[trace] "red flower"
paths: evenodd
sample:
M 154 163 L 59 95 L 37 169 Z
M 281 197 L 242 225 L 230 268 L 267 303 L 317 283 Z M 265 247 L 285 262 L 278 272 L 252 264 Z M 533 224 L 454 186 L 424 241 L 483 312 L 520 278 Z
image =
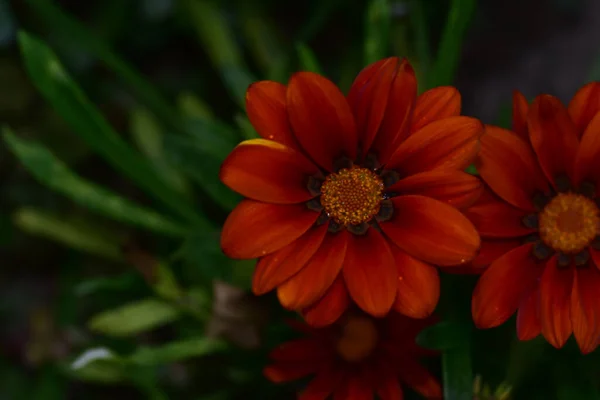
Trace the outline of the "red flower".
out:
M 480 181 L 462 171 L 475 157 L 483 127 L 477 120 L 459 116 L 460 96 L 454 88 L 444 87 L 431 90 L 416 98 L 416 78 L 408 62 L 390 57 L 367 67 L 358 76 L 346 98 L 330 80 L 306 71 L 293 75 L 288 85 L 265 81 L 252 84 L 247 93 L 247 111 L 250 120 L 263 139 L 245 141 L 235 148 L 223 164 L 220 175 L 224 183 L 247 198 L 231 214 L 224 224 L 221 241 L 223 251 L 230 257 L 243 259 L 260 258 L 253 279 L 253 293 L 263 294 L 276 288 L 282 306 L 292 310 L 303 310 L 310 324 L 323 325 L 334 322 L 348 306 L 351 297 L 363 311 L 376 316 L 384 316 L 392 307 L 405 315 L 422 318 L 431 314 L 439 298 L 439 274 L 431 264 L 448 266 L 467 262 L 475 256 L 481 240 L 472 224 L 457 208 L 471 205 L 481 192 Z
M 517 322 L 518 337 L 523 341 L 541 334 L 556 348 L 562 347 L 572 332 L 583 353 L 589 353 L 597 347 L 600 336 L 600 224 L 599 202 L 600 196 L 600 83 L 593 83 L 581 88 L 566 109 L 556 97 L 546 95 L 538 96 L 530 107 L 520 93 L 514 95 L 513 132 L 489 126 L 483 138 L 478 170 L 490 190 L 467 212 L 483 238 L 482 251 L 473 264 L 480 266 L 492 263 L 482 275 L 473 294 L 472 313 L 478 327 L 488 328 L 500 325 L 518 309 Z
M 392 312 L 384 319 L 378 320 L 363 314 L 349 314 L 341 318 L 337 323 L 326 328 L 317 329 L 302 325 L 298 326 L 308 337 L 285 343 L 271 352 L 273 364 L 265 368 L 264 372 L 267 378 L 276 383 L 292 381 L 310 375 L 314 375 L 313 379 L 299 396 L 299 400 L 323 400 L 331 397 L 335 399 L 372 399 L 374 393 L 382 400 L 401 400 L 403 396 L 400 381 L 428 399 L 442 399 L 441 384 L 417 361 L 421 357 L 435 354 L 416 345 L 415 337 L 422 329 L 433 323 L 431 319 L 414 320 Z

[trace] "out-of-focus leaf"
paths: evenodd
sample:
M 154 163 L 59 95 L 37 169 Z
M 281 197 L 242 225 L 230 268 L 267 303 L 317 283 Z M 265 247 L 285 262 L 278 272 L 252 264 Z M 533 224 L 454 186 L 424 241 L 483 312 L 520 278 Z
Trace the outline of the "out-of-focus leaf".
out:
M 196 183 L 216 202 L 221 205 L 227 210 L 233 209 L 240 201 L 241 197 L 229 189 L 219 179 L 219 170 L 222 160 L 205 153 L 201 147 L 201 142 L 183 137 L 170 136 L 165 138 L 165 148 L 169 161 Z
M 34 142 L 21 139 L 12 133 L 9 129 L 5 128 L 4 139 L 10 148 L 23 164 L 41 183 L 70 198 L 81 205 L 107 217 L 130 224 L 142 227 L 155 232 L 177 236 L 185 234 L 186 229 L 151 210 L 135 204 L 106 189 L 84 180 L 71 171 L 47 149 L 40 144 Z
M 449 350 L 445 350 L 442 355 L 443 384 L 444 392 L 444 399 L 451 400 L 472 400 L 473 377 L 469 342 L 464 341 L 462 346 L 453 348 Z
M 301 69 L 305 71 L 309 71 L 321 74 L 322 73 L 316 56 L 312 50 L 306 45 L 302 43 L 298 43 L 296 46 L 296 50 L 298 55 L 299 60 Z
M 99 292 L 126 292 L 139 282 L 143 282 L 136 272 L 131 271 L 118 276 L 108 278 L 98 277 L 91 279 L 87 279 L 75 286 L 73 290 L 74 294 L 79 297 L 87 296 Z
M 296 37 L 296 41 L 307 43 L 313 39 L 314 37 L 328 21 L 332 13 L 339 7 L 347 3 L 340 0 L 321 0 L 314 3 L 315 7 L 310 14 L 310 16 L 299 30 Z
M 130 123 L 130 128 L 133 139 L 139 149 L 147 158 L 151 160 L 158 173 L 162 175 L 163 179 L 168 182 L 182 194 L 189 198 L 190 197 L 190 188 L 188 182 L 165 159 L 163 144 L 164 133 L 162 131 L 158 122 L 150 112 L 143 108 L 139 108 L 132 111 Z
M 366 15 L 365 42 L 364 55 L 366 65 L 370 64 L 383 58 L 387 55 L 388 49 L 391 20 L 390 4 L 388 0 L 371 0 Z
M 284 49 L 281 38 L 282 36 L 270 19 L 266 12 L 266 7 L 260 7 L 259 4 L 242 0 L 236 4 L 239 8 L 239 19 L 244 22 L 242 27 L 246 41 L 256 61 L 269 79 L 273 79 L 285 65 L 287 61 L 287 55 Z
M 471 166 L 467 167 L 466 172 L 473 175 L 479 175 L 479 174 L 475 165 L 469 165 Z
M 235 117 L 235 121 L 243 135 L 245 139 L 252 139 L 260 137 L 257 132 L 254 128 L 246 115 L 242 114 L 237 114 Z
M 580 369 L 578 365 L 571 365 L 566 359 L 563 363 L 556 363 L 554 369 L 556 392 L 556 396 L 557 400 L 576 400 L 574 399 L 596 400 L 600 400 L 600 392 L 597 386 L 597 378 L 594 376 L 590 376 Z
M 79 88 L 71 79 L 51 50 L 40 41 L 21 31 L 19 37 L 22 53 L 27 68 L 33 82 L 55 109 L 71 126 L 87 144 L 103 157 L 114 167 L 186 220 L 200 223 L 203 219 L 188 202 L 158 176 L 154 170 L 140 154 L 136 152 L 118 135 L 90 102 Z
M 173 128 L 179 126 L 179 117 L 177 113 L 169 103 L 163 99 L 162 95 L 133 68 L 117 56 L 107 44 L 99 38 L 90 33 L 88 28 L 64 12 L 51 0 L 25 0 L 31 7 L 37 11 L 36 16 L 47 24 L 51 28 L 78 44 L 81 50 L 89 53 L 100 59 L 137 93 L 139 101 L 145 104 L 163 121 Z
M 13 229 L 13 225 L 9 216 L 0 212 L 0 247 L 7 246 L 11 243 L 14 234 Z
M 476 6 L 476 0 L 452 0 L 446 24 L 442 33 L 438 51 L 429 78 L 429 83 L 428 87 L 433 87 L 452 84 L 457 70 L 463 39 Z
M 38 374 L 39 377 L 36 381 L 32 393 L 26 398 L 29 400 L 61 400 L 65 398 L 67 394 L 66 391 L 66 384 L 60 375 L 56 367 L 52 365 L 48 365 L 41 369 Z
M 68 371 L 72 375 L 77 378 L 84 381 L 103 383 L 119 383 L 126 380 L 126 373 L 123 360 L 107 348 L 95 348 L 87 350 L 83 353 L 72 362 Z
M 5 46 L 12 42 L 14 39 L 16 27 L 13 14 L 10 8 L 8 0 L 0 0 L 0 46 Z
M 416 71 L 419 78 L 419 82 L 423 82 L 422 87 L 426 86 L 426 79 L 422 79 L 428 76 L 431 66 L 432 58 L 429 40 L 429 28 L 427 24 L 427 19 L 425 15 L 423 2 L 420 0 L 410 0 L 409 4 L 410 8 L 410 12 L 409 16 L 414 38 L 414 45 L 416 52 L 417 63 L 412 62 L 414 68 L 418 63 L 419 67 Z
M 201 99 L 191 93 L 181 93 L 178 97 L 177 101 L 178 103 L 178 107 L 182 114 L 188 117 L 198 119 L 213 119 L 213 114 L 209 106 Z
M 88 223 L 82 220 L 73 219 L 69 220 L 63 216 L 59 216 L 40 210 L 29 208 L 20 208 L 13 215 L 13 220 L 16 226 L 22 230 L 31 234 L 38 235 L 64 244 L 72 248 L 117 261 L 122 260 L 120 246 L 120 239 L 114 235 L 103 235 L 100 231 L 97 226 L 92 226 Z
M 233 32 L 216 2 L 206 1 L 184 0 L 200 41 L 209 55 L 213 64 L 219 71 L 230 93 L 243 109 L 245 102 L 245 93 L 248 86 L 256 80 L 248 71 L 244 63 L 242 54 L 234 37 Z
M 127 304 L 121 307 L 103 312 L 91 318 L 88 324 L 89 329 L 96 332 L 111 336 L 121 337 L 132 336 L 170 323 L 178 319 L 180 315 L 180 310 L 165 302 L 157 299 L 151 298 Z
M 434 350 L 446 350 L 455 348 L 461 346 L 464 340 L 465 335 L 469 335 L 471 327 L 468 325 L 450 321 L 443 321 L 441 322 L 423 329 L 416 339 L 417 343 L 422 347 Z
M 224 160 L 231 151 L 240 141 L 236 131 L 230 126 L 218 121 L 202 119 L 191 118 L 185 121 L 185 124 L 188 135 L 194 142 L 194 147 L 203 154 L 207 154 L 220 160 Z M 169 137 L 165 137 L 165 141 L 169 139 Z
M 135 364 L 148 365 L 158 365 L 170 363 L 203 356 L 219 352 L 227 348 L 226 344 L 223 341 L 202 337 L 197 338 L 175 341 L 159 347 L 140 347 L 127 359 Z

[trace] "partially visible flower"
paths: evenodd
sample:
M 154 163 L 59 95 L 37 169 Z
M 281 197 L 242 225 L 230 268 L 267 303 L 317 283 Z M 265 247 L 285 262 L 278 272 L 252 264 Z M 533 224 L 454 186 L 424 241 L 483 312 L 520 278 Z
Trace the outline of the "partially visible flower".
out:
M 554 347 L 561 348 L 573 332 L 582 353 L 589 353 L 597 347 L 600 339 L 600 213 L 600 83 L 595 82 L 582 87 L 566 109 L 557 98 L 547 95 L 538 96 L 530 106 L 520 93 L 514 95 L 513 132 L 489 125 L 483 138 L 478 170 L 489 189 L 467 213 L 478 229 L 483 239 L 481 252 L 474 262 L 476 266 L 489 265 L 479 280 L 473 295 L 472 312 L 476 325 L 481 328 L 490 328 L 502 324 L 517 310 L 517 333 L 521 340 L 534 339 L 540 332 Z
M 281 305 L 292 310 L 303 311 L 309 323 L 320 326 L 333 323 L 353 301 L 364 311 L 375 316 L 383 316 L 393 309 L 411 317 L 424 318 L 432 313 L 439 298 L 439 276 L 432 264 L 446 266 L 466 263 L 475 256 L 481 241 L 472 223 L 458 210 L 472 204 L 482 191 L 481 181 L 462 171 L 474 160 L 483 128 L 478 120 L 460 116 L 460 96 L 454 87 L 439 87 L 416 97 L 416 79 L 410 64 L 395 57 L 371 64 L 358 75 L 346 98 L 331 81 L 314 73 L 302 72 L 293 75 L 287 86 L 267 81 L 255 83 L 248 90 L 246 98 L 249 119 L 263 139 L 245 141 L 235 148 L 223 164 L 220 174 L 223 183 L 247 198 L 230 215 L 223 228 L 221 243 L 224 253 L 231 257 L 242 259 L 260 258 L 253 278 L 253 292 L 260 295 L 276 288 Z
M 372 399 L 375 393 L 381 400 L 399 400 L 403 399 L 402 383 L 428 399 L 442 399 L 441 387 L 437 379 L 419 363 L 419 357 L 436 355 L 416 345 L 415 338 L 420 331 L 434 322 L 431 318 L 414 320 L 393 312 L 383 319 L 375 319 L 363 313 L 347 313 L 335 324 L 325 328 L 314 328 L 298 323 L 297 328 L 307 337 L 288 342 L 273 350 L 270 356 L 273 363 L 265 368 L 264 373 L 269 380 L 278 383 L 296 380 L 310 375 L 314 377 L 299 396 L 299 400 L 350 399 Z

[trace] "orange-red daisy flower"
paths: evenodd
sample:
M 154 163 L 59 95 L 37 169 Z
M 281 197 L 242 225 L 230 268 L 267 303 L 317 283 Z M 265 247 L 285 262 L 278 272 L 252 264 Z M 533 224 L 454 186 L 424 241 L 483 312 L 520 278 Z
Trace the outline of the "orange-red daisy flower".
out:
M 557 98 L 547 95 L 538 96 L 530 106 L 521 94 L 514 93 L 513 132 L 490 126 L 482 138 L 482 145 L 478 168 L 482 178 L 490 189 L 468 212 L 482 236 L 482 250 L 475 265 L 491 264 L 481 276 L 473 295 L 472 312 L 476 325 L 485 329 L 500 325 L 517 310 L 517 333 L 521 340 L 531 339 L 541 333 L 554 347 L 561 348 L 572 332 L 583 353 L 588 353 L 597 347 L 600 336 L 600 215 L 600 82 L 582 87 L 566 109 Z
M 247 91 L 247 110 L 250 121 L 263 138 L 246 141 L 237 146 L 224 162 L 220 174 L 223 183 L 247 198 L 230 215 L 224 225 L 221 240 L 223 251 L 230 257 L 243 259 L 260 258 L 253 279 L 253 293 L 260 294 L 276 289 L 282 306 L 292 310 L 304 310 L 310 323 L 320 325 L 334 322 L 348 306 L 351 297 L 364 312 L 381 317 L 393 307 L 401 313 L 421 318 L 431 314 L 439 297 L 438 271 L 430 264 L 451 265 L 468 262 L 476 253 L 481 241 L 472 223 L 457 209 L 472 204 L 483 188 L 480 181 L 462 171 L 475 157 L 483 127 L 476 119 L 460 116 L 460 96 L 454 88 L 442 87 L 428 91 L 417 98 L 415 74 L 408 62 L 391 57 L 370 65 L 359 74 L 346 98 L 332 82 L 317 74 L 302 71 L 292 76 L 287 86 L 269 80 L 253 84 Z
M 311 375 L 315 376 L 299 396 L 299 400 L 350 399 L 372 399 L 375 393 L 381 400 L 401 400 L 403 396 L 401 383 L 413 389 L 427 399 L 442 399 L 442 392 L 438 380 L 424 367 L 419 362 L 419 358 L 436 354 L 418 346 L 415 342 L 416 335 L 425 327 L 433 323 L 432 318 L 414 320 L 393 312 L 383 319 L 375 319 L 365 314 L 346 314 L 336 324 L 323 328 L 312 328 L 302 324 L 294 324 L 308 336 L 284 344 L 272 351 L 270 356 L 273 363 L 265 368 L 264 373 L 267 378 L 276 383 L 292 381 Z

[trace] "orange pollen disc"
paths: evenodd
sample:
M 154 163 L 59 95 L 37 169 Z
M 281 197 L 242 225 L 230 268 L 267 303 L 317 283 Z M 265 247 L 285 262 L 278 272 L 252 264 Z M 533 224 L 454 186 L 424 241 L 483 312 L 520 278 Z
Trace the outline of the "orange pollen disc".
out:
M 321 186 L 321 203 L 328 216 L 338 223 L 344 225 L 357 225 L 370 220 L 379 212 L 381 200 L 383 199 L 383 191 L 384 187 L 383 182 L 379 176 L 370 170 L 362 167 L 352 166 L 354 167 L 341 169 L 339 172 L 328 175 Z
M 377 344 L 378 340 L 378 330 L 371 318 L 360 316 L 351 316 L 342 325 L 341 335 L 337 341 L 336 348 L 339 355 L 345 360 L 349 362 L 356 362 L 364 359 L 371 355 Z
M 552 199 L 548 205 L 543 209 L 539 215 L 539 229 L 542 240 L 554 250 L 569 254 L 577 253 L 583 250 L 600 232 L 600 219 L 599 210 L 594 201 L 582 195 L 571 193 L 561 193 Z

